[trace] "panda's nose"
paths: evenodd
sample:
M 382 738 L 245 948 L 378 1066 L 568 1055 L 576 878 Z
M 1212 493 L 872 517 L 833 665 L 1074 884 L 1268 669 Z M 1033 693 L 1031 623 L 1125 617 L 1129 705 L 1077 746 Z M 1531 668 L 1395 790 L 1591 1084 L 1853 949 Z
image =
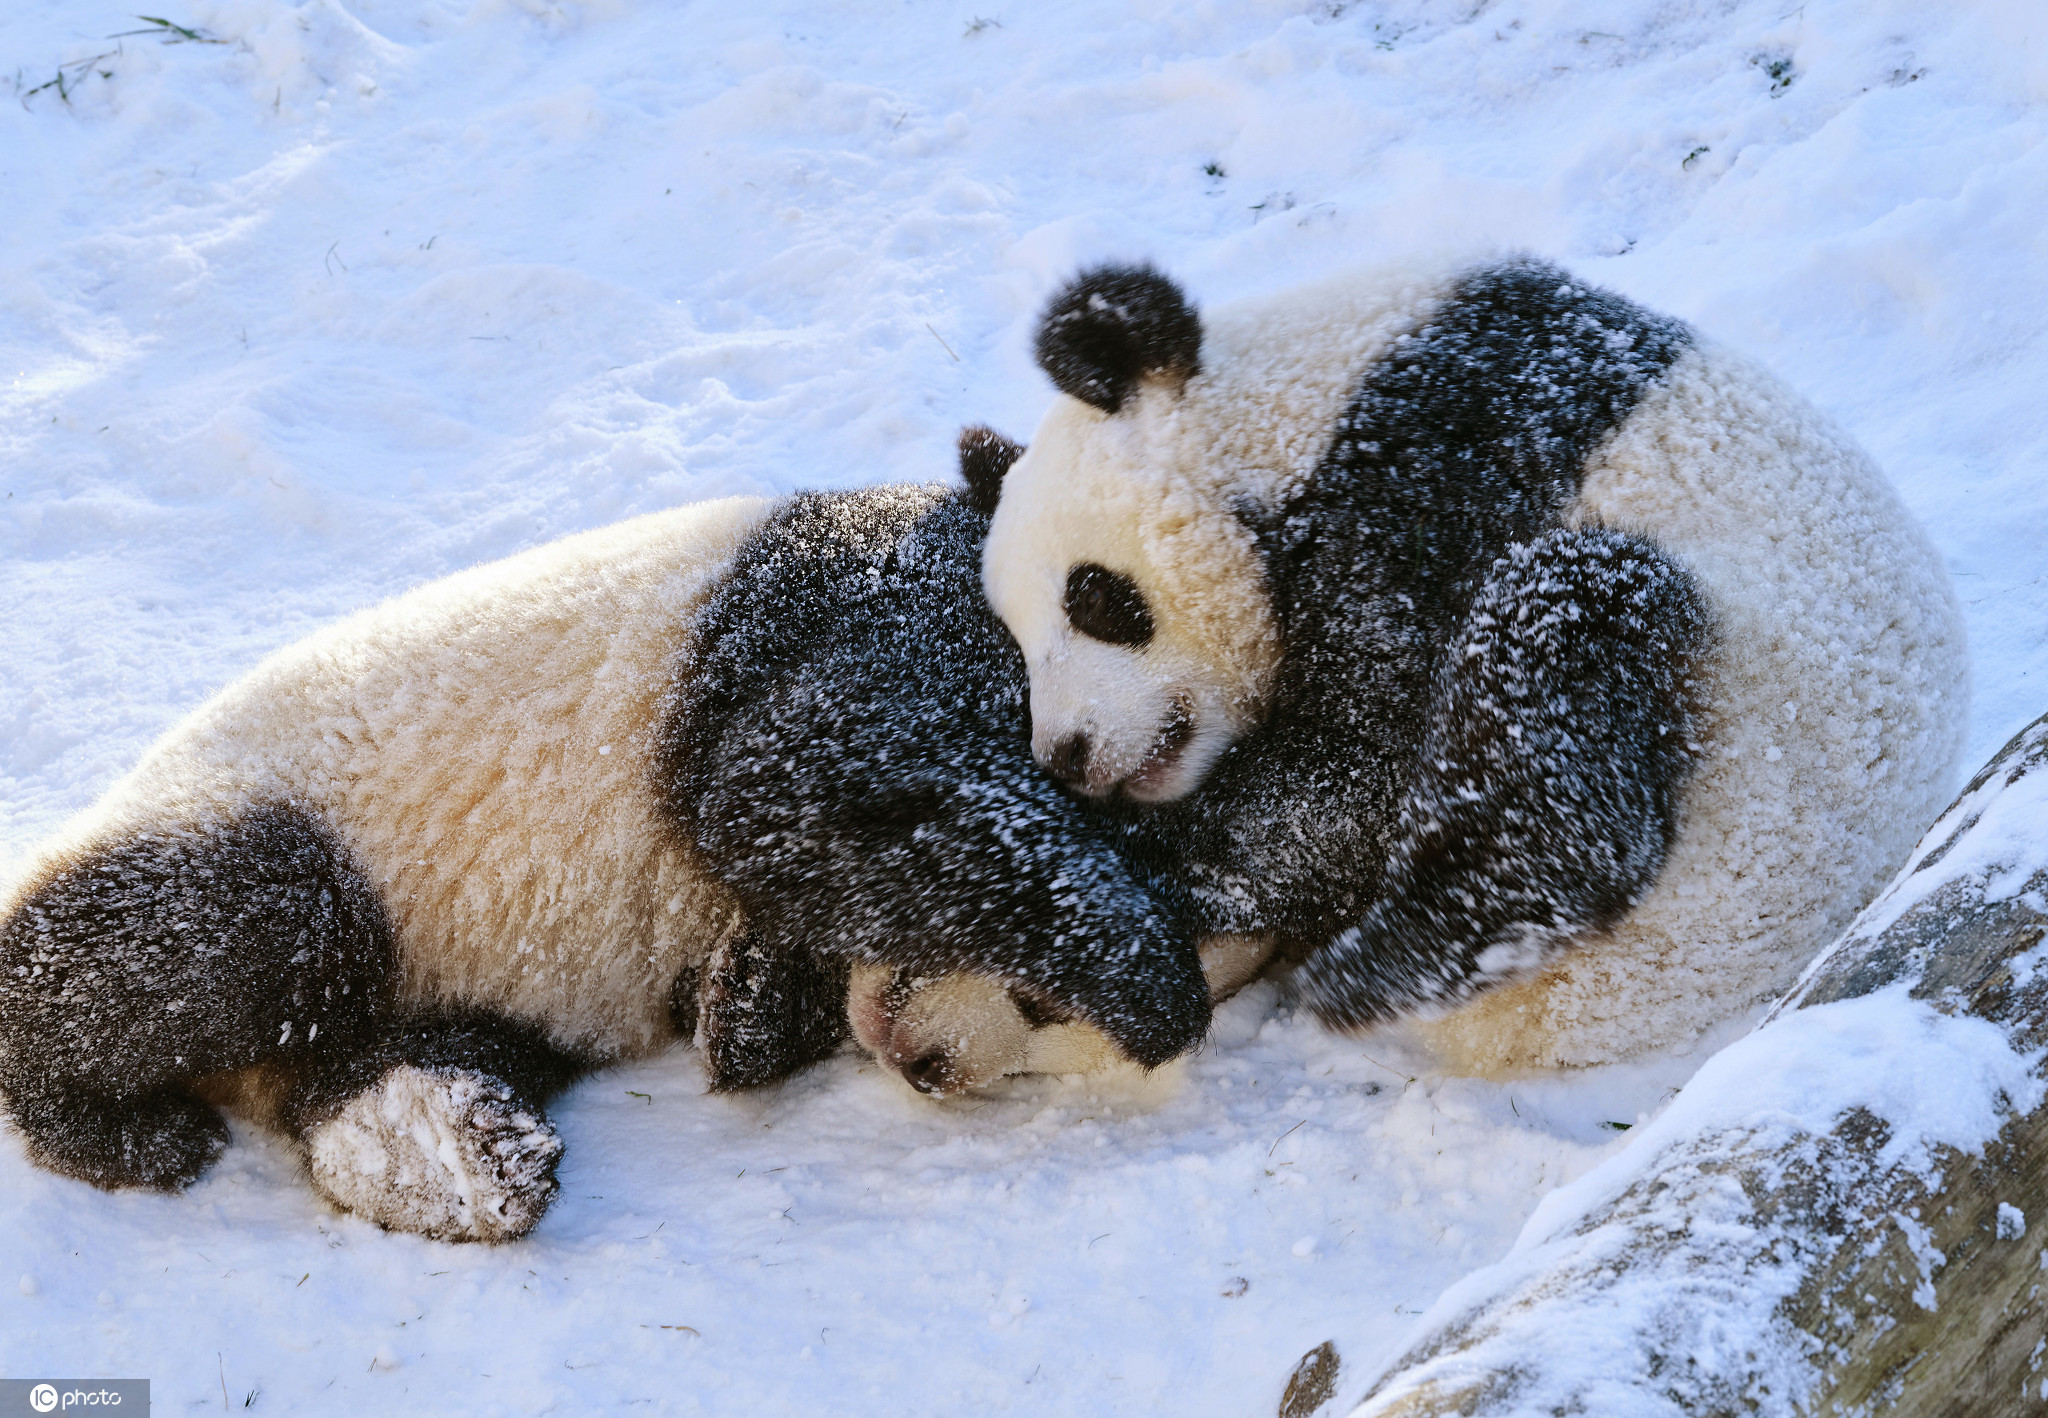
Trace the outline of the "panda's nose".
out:
M 937 1095 L 945 1093 L 952 1082 L 948 1056 L 942 1051 L 933 1051 L 900 1065 L 900 1071 L 908 1082 L 920 1092 Z
M 1086 782 L 1090 744 L 1086 735 L 1078 732 L 1066 737 L 1055 745 L 1045 764 L 1047 771 L 1057 780 L 1066 784 L 1078 786 Z

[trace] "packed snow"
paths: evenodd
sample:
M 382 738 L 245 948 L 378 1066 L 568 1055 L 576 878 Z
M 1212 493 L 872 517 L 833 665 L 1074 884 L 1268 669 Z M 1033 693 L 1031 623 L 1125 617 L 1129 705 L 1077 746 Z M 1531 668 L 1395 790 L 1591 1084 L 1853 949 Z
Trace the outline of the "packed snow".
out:
M 1534 248 L 1761 359 L 1866 442 L 1947 557 L 1965 601 L 1977 664 L 1968 768 L 2047 705 L 2048 382 L 2048 16 L 2025 0 L 1956 7 L 1749 0 L 1169 4 L 633 5 L 621 0 L 191 0 L 159 26 L 112 4 L 21 0 L 0 19 L 0 177 L 10 205 L 0 249 L 0 605 L 0 875 L 112 781 L 171 720 L 275 646 L 421 580 L 629 514 L 725 494 L 944 476 L 961 423 L 1027 435 L 1052 395 L 1028 350 L 1038 303 L 1084 261 L 1150 256 L 1208 304 L 1404 249 L 1490 243 Z M 1493 1084 L 1431 1073 L 1396 1032 L 1361 1041 L 1323 1033 L 1260 985 L 1225 1008 L 1208 1049 L 1149 1078 L 1033 1079 L 939 1106 L 848 1054 L 778 1090 L 709 1098 L 689 1050 L 590 1078 L 560 1103 L 564 1193 L 529 1241 L 467 1248 L 387 1234 L 317 1203 L 281 1142 L 245 1128 L 212 1174 L 183 1196 L 106 1195 L 36 1170 L 0 1136 L 0 1376 L 150 1378 L 162 1412 L 226 1403 L 259 1411 L 656 1412 L 1271 1412 L 1294 1360 L 1327 1338 L 1359 1376 L 1399 1352 L 1415 1316 L 1466 1274 L 1505 1255 L 1538 1202 L 1624 1147 L 1708 1053 Z M 1905 1030 L 1907 1012 L 1871 1006 L 1858 1029 Z

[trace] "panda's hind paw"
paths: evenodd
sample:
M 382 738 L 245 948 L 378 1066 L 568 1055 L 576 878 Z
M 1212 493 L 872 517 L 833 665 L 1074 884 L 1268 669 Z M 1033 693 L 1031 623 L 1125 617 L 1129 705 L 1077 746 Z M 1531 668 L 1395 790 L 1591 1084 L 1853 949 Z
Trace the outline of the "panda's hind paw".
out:
M 331 1117 L 306 1129 L 303 1137 L 308 1169 L 316 1188 L 337 1205 L 388 1228 L 450 1241 L 506 1242 L 524 1235 L 540 1220 L 558 1189 L 555 1172 L 564 1144 L 540 1109 L 523 1101 L 505 1081 L 477 1071 L 401 1065 L 388 1070 L 378 1083 L 347 1100 Z

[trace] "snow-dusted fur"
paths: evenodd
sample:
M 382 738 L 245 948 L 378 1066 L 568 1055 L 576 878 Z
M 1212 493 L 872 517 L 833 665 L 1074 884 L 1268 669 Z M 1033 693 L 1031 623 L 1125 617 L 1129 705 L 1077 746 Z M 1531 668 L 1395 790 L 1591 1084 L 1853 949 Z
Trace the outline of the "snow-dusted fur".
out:
M 645 1053 L 670 1039 L 669 984 L 730 927 L 732 900 L 693 863 L 661 818 L 646 768 L 660 703 L 688 628 L 745 535 L 770 511 L 763 499 L 735 499 L 660 513 L 578 536 L 429 584 L 275 653 L 172 729 L 127 777 L 43 850 L 15 894 L 24 900 L 54 871 L 103 845 L 170 830 L 195 833 L 243 814 L 251 802 L 287 803 L 330 829 L 380 898 L 394 934 L 401 1001 L 465 1003 L 529 1021 L 560 1048 L 603 1058 Z
M 1755 364 L 1709 344 L 1683 356 L 1588 467 L 1567 520 L 1644 530 L 1696 577 L 1714 615 L 1716 647 L 1706 667 L 1708 759 L 1685 787 L 1680 832 L 1655 886 L 1623 921 L 1532 980 L 1498 989 L 1423 1029 L 1440 1049 L 1480 1067 L 1598 1062 L 1689 1035 L 1782 993 L 1813 953 L 1833 938 L 1890 877 L 1951 790 L 1964 732 L 1970 679 L 1966 640 L 1950 580 L 1927 539 L 1866 455 L 1826 418 Z
M 1484 1071 L 1607 1060 L 1690 1036 L 1773 995 L 1881 882 L 1940 803 L 1960 742 L 1969 673 L 1960 618 L 1945 571 L 1882 477 L 1844 435 L 1767 375 L 1684 328 L 1533 261 L 1365 271 L 1207 314 L 1196 358 L 1120 332 L 1166 329 L 1179 292 L 1153 273 L 1091 272 L 1050 307 L 1051 343 L 1081 341 L 1080 357 L 1044 360 L 1065 391 L 1004 483 L 983 566 L 990 598 L 1024 647 L 1040 761 L 1111 804 L 1176 799 L 1132 829 L 1203 876 L 1211 929 L 1280 929 L 1286 947 L 1309 954 L 1305 993 L 1326 1019 L 1352 1025 L 1413 1013 L 1455 1066 Z M 1084 632 L 1071 587 L 1082 569 L 1135 587 L 1153 636 L 1114 644 Z M 1546 643 L 1582 654 L 1569 674 Z
M 448 1240 L 502 1241 L 522 1235 L 536 1223 L 555 1193 L 554 1167 L 564 1145 L 542 1116 L 526 1108 L 501 1081 L 473 1072 L 438 1073 L 405 1063 L 389 1070 L 372 1087 L 348 1099 L 334 1116 L 308 1127 L 302 1137 L 308 1173 L 317 1188 L 339 1206 L 388 1227 Z
M 1151 1066 L 1193 1048 L 1209 1022 L 1209 995 L 1191 931 L 1113 847 L 1108 828 L 1038 772 L 1027 750 L 1022 657 L 980 593 L 979 556 L 988 516 L 972 499 L 939 488 L 882 487 L 793 497 L 751 536 L 702 617 L 703 655 L 679 684 L 658 758 L 669 812 L 745 909 L 745 938 L 775 960 L 818 954 L 947 987 L 926 1001 L 945 1023 L 905 1053 L 914 1031 L 862 1031 L 862 1042 L 929 1092 L 953 1091 L 963 1079 L 1001 1075 L 1015 1059 L 993 1019 L 1027 1030 L 1020 1007 L 1090 1033 L 1094 1048 Z M 970 429 L 961 449 L 970 486 L 988 482 L 983 458 L 1008 461 Z M 855 1023 L 880 1017 L 873 1000 L 855 999 Z

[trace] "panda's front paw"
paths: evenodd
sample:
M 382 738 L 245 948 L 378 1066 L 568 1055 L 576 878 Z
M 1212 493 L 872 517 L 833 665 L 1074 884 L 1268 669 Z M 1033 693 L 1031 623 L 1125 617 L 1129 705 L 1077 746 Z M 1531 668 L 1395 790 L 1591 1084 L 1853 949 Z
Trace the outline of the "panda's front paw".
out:
M 564 1145 L 540 1109 L 524 1104 L 504 1081 L 479 1072 L 400 1065 L 389 1070 L 377 1084 L 348 1100 L 332 1118 L 308 1129 L 304 1135 L 308 1169 L 316 1187 L 336 1205 L 390 1228 L 444 1240 L 500 1242 L 519 1238 L 537 1224 L 559 1187 L 554 1173 Z

